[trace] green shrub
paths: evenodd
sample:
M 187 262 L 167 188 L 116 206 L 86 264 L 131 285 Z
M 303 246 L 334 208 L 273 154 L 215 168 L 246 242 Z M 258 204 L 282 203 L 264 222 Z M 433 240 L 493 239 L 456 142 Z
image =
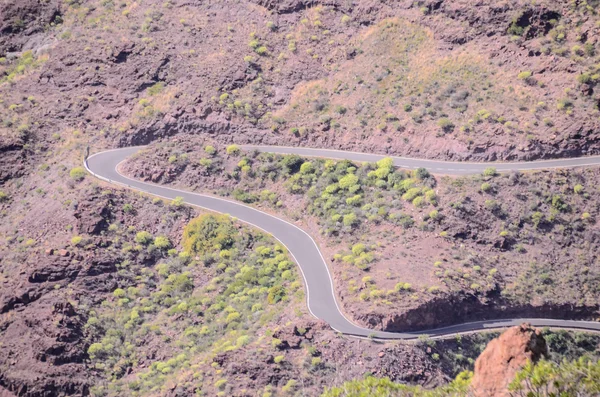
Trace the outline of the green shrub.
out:
M 411 188 L 407 190 L 407 191 L 402 197 L 403 199 L 407 201 L 411 201 L 411 202 L 418 196 L 422 193 L 421 188 L 415 187 L 416 188 Z
M 0 191 L 0 202 L 4 202 L 9 200 L 9 196 L 5 193 L 6 192 Z
M 227 380 L 225 379 L 220 379 L 216 381 L 214 385 L 216 389 L 222 390 L 224 389 L 227 383 Z
M 154 244 L 157 248 L 162 249 L 167 249 L 171 247 L 171 243 L 167 237 L 165 236 L 159 236 L 154 240 Z
M 352 250 L 353 255 L 358 256 L 364 252 L 366 251 L 366 249 L 365 245 L 361 243 L 356 243 L 358 244 L 353 245 Z
M 352 197 L 350 197 L 346 199 L 346 204 L 350 205 L 351 206 L 360 206 L 362 201 L 362 196 L 360 195 L 355 195 Z
M 354 226 L 358 224 L 358 218 L 356 214 L 355 213 L 351 213 L 343 216 L 343 224 L 346 226 L 350 226 L 350 227 Z
M 568 98 L 561 98 L 563 99 L 559 99 L 557 103 L 557 109 L 559 110 L 563 110 L 567 111 L 571 109 L 573 106 L 573 102 Z
M 277 338 L 273 338 L 271 341 L 271 344 L 273 348 L 280 349 L 284 347 L 284 345 L 283 341 Z
M 497 175 L 497 173 L 496 168 L 492 167 L 488 167 L 483 171 L 483 175 L 488 177 L 492 177 Z
M 212 166 L 213 162 L 211 159 L 206 158 L 202 158 L 199 160 L 199 164 L 202 166 L 206 168 L 210 168 Z
M 580 184 L 578 184 L 574 186 L 574 193 L 578 194 L 582 194 L 584 190 L 584 187 Z
M 583 73 L 579 75 L 578 74 L 577 81 L 581 84 L 589 84 L 594 82 L 591 74 L 589 73 Z
M 206 145 L 204 148 L 204 152 L 209 155 L 212 156 L 216 154 L 217 153 L 217 149 L 215 149 L 215 147 L 211 145 Z
M 181 207 L 184 203 L 184 198 L 180 196 L 178 196 L 174 199 L 172 200 L 171 205 L 175 207 Z
M 92 343 L 89 348 L 87 352 L 91 359 L 95 359 L 101 357 L 104 352 L 104 348 L 102 344 L 100 343 Z
M 70 172 L 70 176 L 73 180 L 78 181 L 78 182 L 83 180 L 84 179 L 86 175 L 86 171 L 84 168 L 80 167 L 74 167 Z
M 454 123 L 449 119 L 447 118 L 442 118 L 438 120 L 438 125 L 444 132 L 448 133 L 453 131 L 455 127 Z
M 348 189 L 358 183 L 359 179 L 356 175 L 352 174 L 347 174 L 347 175 L 341 178 L 338 183 L 340 188 L 344 189 Z
M 313 164 L 310 162 L 304 162 L 301 166 L 300 168 L 300 172 L 303 174 L 309 174 L 314 172 L 315 170 Z
M 285 393 L 291 393 L 296 390 L 297 385 L 297 381 L 293 379 L 291 379 L 282 387 L 282 391 Z
M 490 183 L 486 182 L 481 185 L 481 189 L 483 192 L 487 192 L 491 191 L 492 187 Z
M 428 178 L 431 176 L 428 170 L 422 167 L 421 167 L 416 170 L 415 171 L 415 177 L 419 179 L 419 180 L 423 180 Z
M 278 364 L 284 361 L 285 357 L 284 355 L 279 355 L 274 358 L 274 362 L 277 364 Z
M 147 89 L 147 91 L 148 95 L 153 96 L 155 96 L 159 94 L 163 91 L 164 87 L 164 83 L 160 82 L 157 83 Z
M 535 212 L 531 215 L 531 219 L 534 226 L 536 228 L 545 221 L 545 217 L 544 214 L 538 211 L 536 212 Z
M 582 220 L 587 220 L 591 218 L 591 214 L 587 212 L 584 212 L 581 217 Z
M 82 236 L 75 236 L 71 239 L 71 243 L 76 246 L 78 246 L 82 244 L 83 238 Z
M 412 200 L 412 204 L 416 207 L 419 208 L 423 206 L 424 204 L 424 200 L 423 196 L 418 196 Z
M 233 155 L 235 156 L 239 154 L 241 149 L 237 145 L 233 144 L 228 146 L 227 145 L 226 152 L 229 155 Z
M 140 244 L 148 245 L 148 244 L 152 243 L 153 239 L 153 237 L 149 232 L 145 231 L 141 231 L 136 234 L 135 241 Z
M 270 288 L 267 296 L 267 300 L 269 304 L 275 304 L 279 302 L 285 298 L 286 296 L 286 291 L 284 287 L 282 286 L 277 285 Z
M 530 71 L 523 71 L 518 74 L 518 79 L 522 80 L 526 80 L 530 78 L 532 76 L 532 72 Z

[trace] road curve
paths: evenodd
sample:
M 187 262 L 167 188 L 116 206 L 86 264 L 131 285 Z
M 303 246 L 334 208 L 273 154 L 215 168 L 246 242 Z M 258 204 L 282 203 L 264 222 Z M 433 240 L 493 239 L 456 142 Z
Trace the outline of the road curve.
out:
M 442 161 L 402 157 L 380 154 L 375 154 L 327 149 L 320 149 L 300 147 L 268 146 L 240 145 L 245 150 L 256 150 L 262 152 L 266 152 L 282 154 L 296 154 L 306 157 L 318 157 L 336 159 L 345 159 L 357 162 L 375 162 L 386 157 L 392 157 L 395 167 L 410 169 L 425 168 L 434 174 L 457 175 L 481 174 L 487 167 L 493 167 L 499 172 L 521 171 L 564 168 L 572 168 L 588 166 L 600 166 L 600 156 L 593 156 L 564 159 L 542 160 L 527 162 L 499 162 L 487 163 Z
M 309 234 L 298 227 L 286 221 L 248 206 L 221 198 L 210 196 L 143 182 L 126 177 L 118 172 L 118 165 L 143 147 L 130 147 L 97 153 L 89 157 L 84 163 L 87 170 L 96 177 L 108 182 L 168 199 L 182 197 L 187 204 L 217 212 L 231 215 L 272 235 L 287 247 L 299 267 L 304 278 L 308 308 L 312 315 L 328 323 L 334 330 L 347 335 L 388 340 L 395 339 L 414 339 L 422 335 L 436 337 L 508 327 L 528 322 L 535 326 L 574 329 L 600 332 L 600 322 L 526 318 L 502 320 L 488 320 L 461 324 L 418 332 L 407 332 L 399 333 L 378 331 L 358 326 L 344 316 L 335 297 L 333 282 L 327 265 L 316 243 Z M 374 161 L 367 159 L 358 159 L 351 153 L 349 159 L 361 161 Z M 329 152 L 318 150 L 318 155 L 323 156 Z M 311 155 L 317 154 L 311 149 Z M 337 152 L 336 158 L 342 155 Z

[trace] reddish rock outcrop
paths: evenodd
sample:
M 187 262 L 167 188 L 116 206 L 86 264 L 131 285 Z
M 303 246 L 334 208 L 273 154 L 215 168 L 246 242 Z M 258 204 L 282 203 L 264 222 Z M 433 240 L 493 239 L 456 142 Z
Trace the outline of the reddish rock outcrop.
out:
M 516 327 L 510 328 L 499 337 L 491 341 L 476 361 L 474 375 L 471 386 L 473 395 L 477 397 L 502 396 L 508 396 L 507 387 L 518 371 L 529 361 L 537 362 L 541 358 L 547 354 L 547 344 L 540 331 L 527 324 L 523 324 Z

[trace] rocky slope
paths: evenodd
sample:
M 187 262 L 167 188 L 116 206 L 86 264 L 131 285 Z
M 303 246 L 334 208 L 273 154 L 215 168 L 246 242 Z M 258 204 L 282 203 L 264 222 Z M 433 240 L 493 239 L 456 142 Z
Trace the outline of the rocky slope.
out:
M 229 197 L 298 223 L 317 238 L 331 267 L 336 289 L 345 311 L 357 321 L 371 328 L 400 331 L 417 330 L 484 319 L 519 317 L 593 319 L 598 316 L 598 298 L 594 286 L 600 276 L 594 266 L 598 229 L 594 214 L 598 205 L 595 193 L 599 178 L 598 170 L 580 170 L 453 178 L 429 176 L 422 181 L 413 173 L 398 171 L 379 180 L 374 174 L 378 166 L 231 151 L 224 145 L 191 136 L 154 143 L 123 164 L 122 171 L 138 179 Z M 349 193 L 339 187 L 347 173 L 356 176 L 355 188 Z M 345 225 L 346 215 L 355 217 L 356 223 Z M 285 164 L 294 164 L 292 172 Z
M 135 279 L 121 264 L 142 268 L 157 265 L 158 254 L 136 249 L 134 230 L 141 229 L 179 241 L 184 224 L 195 214 L 188 209 L 157 206 L 152 200 L 91 182 L 78 168 L 86 150 L 149 142 L 186 133 L 212 137 L 216 142 L 249 142 L 350 148 L 440 158 L 498 159 L 564 156 L 598 152 L 597 74 L 598 22 L 596 2 L 527 1 L 474 1 L 300 0 L 271 1 L 129 0 L 1 0 L 0 5 L 0 290 L 0 393 L 24 396 L 89 395 L 105 375 L 90 359 L 89 314 L 103 302 L 117 302 L 112 291 Z M 460 250 L 460 244 L 437 238 L 437 250 L 418 262 L 415 252 L 431 245 L 429 239 L 417 248 L 402 240 L 415 268 L 384 266 L 373 283 L 342 292 L 361 313 L 373 302 L 361 302 L 358 294 L 376 289 L 392 289 L 398 281 L 427 287 L 417 292 L 431 300 L 439 296 L 428 288 L 438 285 L 445 292 L 458 286 L 484 301 L 488 297 L 470 284 L 484 285 L 493 267 L 507 269 L 503 277 L 516 280 L 510 296 L 523 300 L 533 291 L 538 308 L 559 298 L 586 309 L 597 304 L 595 257 L 596 245 L 594 188 L 598 176 L 591 171 L 564 181 L 560 174 L 545 174 L 527 200 L 512 197 L 507 225 L 489 221 L 502 214 L 489 209 L 483 221 L 471 222 L 491 198 L 470 193 L 470 200 L 460 200 L 461 190 L 449 193 L 458 205 L 447 211 L 446 233 L 477 249 L 485 245 L 485 255 L 500 256 L 501 264 L 468 262 L 470 270 L 479 265 L 486 274 L 469 273 L 477 282 L 463 280 L 463 265 L 471 255 L 466 251 L 447 253 L 443 273 L 430 267 L 445 250 Z M 366 371 L 431 386 L 445 380 L 430 353 L 403 346 L 385 347 L 338 339 L 318 325 L 319 333 L 313 337 L 328 365 L 319 366 L 315 376 L 304 349 L 290 349 L 291 365 L 256 365 L 257 388 L 274 378 L 282 380 L 311 374 L 313 394 L 336 372 L 338 384 Z M 570 211 L 553 213 L 554 200 L 540 192 L 550 188 L 555 193 L 583 184 L 591 197 L 569 196 Z M 387 305 L 377 299 L 372 314 L 361 321 L 389 328 L 398 327 L 399 320 L 385 318 Z M 252 359 L 227 352 L 222 370 L 235 379 L 246 379 L 237 361 Z M 544 214 L 538 223 L 547 236 L 535 233 L 530 215 L 515 223 L 521 212 Z M 526 260 L 498 253 L 517 248 L 523 242 Z M 168 390 L 171 395 L 193 392 L 184 381 Z M 504 227 L 529 233 L 513 239 L 500 235 Z M 512 180 L 496 182 L 510 194 L 520 194 Z M 385 256 L 398 259 L 398 247 L 388 241 Z M 359 269 L 347 267 L 350 276 L 362 281 Z M 152 350 L 140 362 L 157 361 Z M 538 255 L 544 258 L 542 266 L 530 260 Z M 420 326 L 435 320 L 416 317 Z M 444 271 L 457 272 L 446 283 Z M 522 262 L 529 264 L 525 272 L 517 269 Z M 409 210 L 420 220 L 422 212 Z
M 546 0 L 532 5 L 526 1 L 479 2 L 475 8 L 470 1 L 413 1 L 305 2 L 250 2 L 150 1 L 142 7 L 135 2 L 94 1 L 42 2 L 2 2 L 2 33 L 0 74 L 4 82 L 2 114 L 4 135 L 50 142 L 78 130 L 98 145 L 137 144 L 187 131 L 217 135 L 223 141 L 278 143 L 350 148 L 428 157 L 484 160 L 570 156 L 598 152 L 598 99 L 596 94 L 598 17 L 595 5 Z

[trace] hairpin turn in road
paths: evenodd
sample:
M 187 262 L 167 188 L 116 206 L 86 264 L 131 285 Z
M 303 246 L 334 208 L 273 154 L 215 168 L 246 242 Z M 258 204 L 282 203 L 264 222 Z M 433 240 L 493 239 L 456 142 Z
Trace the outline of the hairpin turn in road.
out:
M 339 306 L 335 295 L 333 281 L 326 262 L 317 244 L 308 233 L 291 223 L 251 207 L 225 199 L 162 186 L 131 179 L 118 172 L 118 165 L 144 147 L 129 147 L 94 154 L 85 160 L 85 167 L 93 175 L 107 182 L 168 199 L 183 198 L 185 203 L 212 211 L 227 214 L 271 234 L 287 248 L 299 267 L 304 278 L 308 308 L 312 315 L 328 323 L 334 330 L 348 335 L 381 339 L 414 339 L 422 335 L 436 337 L 508 327 L 526 322 L 539 327 L 550 327 L 594 331 L 600 332 L 600 322 L 534 318 L 525 318 L 478 321 L 416 332 L 385 332 L 361 327 L 346 318 Z M 583 166 L 588 165 L 600 165 L 600 156 L 577 159 L 522 163 L 455 163 L 393 157 L 396 166 L 406 168 L 415 168 L 424 167 L 434 173 L 457 174 L 473 174 L 482 172 L 486 168 L 492 166 L 501 171 Z M 368 161 L 375 161 L 388 156 L 321 149 L 273 147 L 269 146 L 243 146 L 247 149 L 286 154 L 296 154 L 304 156 L 346 159 L 359 162 Z

